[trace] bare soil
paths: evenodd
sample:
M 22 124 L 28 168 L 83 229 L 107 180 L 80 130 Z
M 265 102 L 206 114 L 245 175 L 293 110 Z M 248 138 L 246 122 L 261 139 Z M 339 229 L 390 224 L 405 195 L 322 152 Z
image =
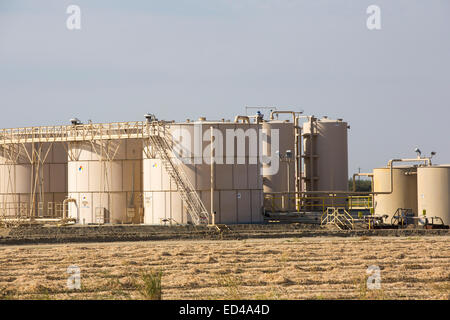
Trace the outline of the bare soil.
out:
M 198 240 L 67 244 L 0 246 L 0 298 L 7 299 L 143 299 L 142 287 L 143 275 L 153 271 L 162 271 L 162 299 L 446 299 L 450 299 L 450 259 L 449 236 L 423 237 L 364 237 L 338 238 L 333 237 L 234 240 Z M 67 286 L 67 267 L 77 265 L 81 271 L 81 290 L 70 290 Z M 367 268 L 372 265 L 380 267 L 381 289 L 371 290 L 367 289 Z

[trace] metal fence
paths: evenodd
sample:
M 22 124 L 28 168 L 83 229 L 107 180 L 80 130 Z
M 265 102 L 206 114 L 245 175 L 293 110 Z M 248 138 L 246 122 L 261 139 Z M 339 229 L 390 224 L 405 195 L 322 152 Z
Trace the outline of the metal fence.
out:
M 266 211 L 275 212 L 325 212 L 328 207 L 342 207 L 348 210 L 371 210 L 373 207 L 373 198 L 371 195 L 363 196 L 354 196 L 318 195 L 319 196 L 311 195 L 299 195 L 291 193 L 264 193 L 264 207 Z

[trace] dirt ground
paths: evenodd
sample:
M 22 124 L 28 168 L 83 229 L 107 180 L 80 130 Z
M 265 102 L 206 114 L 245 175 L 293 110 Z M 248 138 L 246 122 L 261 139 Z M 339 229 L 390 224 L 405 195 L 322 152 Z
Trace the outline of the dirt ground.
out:
M 7 299 L 141 299 L 146 297 L 142 290 L 145 276 L 152 271 L 162 271 L 162 299 L 446 299 L 450 299 L 450 257 L 449 236 L 433 237 L 405 237 L 307 238 L 211 241 L 161 241 L 21 246 L 0 246 L 0 298 Z M 380 267 L 381 289 L 369 290 L 367 286 L 367 268 L 373 265 Z M 67 268 L 73 265 L 80 267 L 81 290 L 67 288 L 68 277 Z

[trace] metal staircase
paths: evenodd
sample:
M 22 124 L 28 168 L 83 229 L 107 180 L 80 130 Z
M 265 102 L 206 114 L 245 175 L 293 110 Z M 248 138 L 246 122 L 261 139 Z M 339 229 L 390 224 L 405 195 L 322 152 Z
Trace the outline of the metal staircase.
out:
M 343 208 L 335 207 L 328 207 L 326 211 L 323 214 L 321 218 L 321 225 L 332 225 L 336 226 L 339 230 L 348 230 L 354 228 L 354 220 L 352 216 Z
M 170 134 L 167 132 L 165 127 L 156 124 L 151 126 L 149 136 L 150 144 L 161 158 L 164 168 L 177 185 L 179 193 L 184 203 L 188 213 L 191 217 L 193 224 L 197 225 L 209 223 L 209 214 L 207 210 L 195 189 L 189 180 L 181 165 L 181 161 L 173 154 L 173 149 L 170 145 L 169 141 Z
M 392 225 L 396 225 L 403 228 L 404 227 L 411 223 L 414 223 L 414 214 L 412 209 L 406 208 L 398 208 L 394 214 L 391 219 L 391 223 Z
M 100 124 L 82 124 L 59 126 L 49 126 L 20 128 L 0 129 L 0 151 L 7 155 L 8 160 L 13 165 L 17 160 L 16 153 L 12 152 L 15 146 L 22 146 L 29 143 L 53 143 L 62 142 L 68 153 L 68 143 L 87 142 L 102 146 L 107 146 L 111 150 L 116 150 L 120 141 L 114 140 L 133 139 L 148 139 L 156 153 L 161 157 L 163 165 L 170 176 L 175 182 L 186 209 L 191 218 L 193 224 L 207 224 L 209 220 L 209 214 L 197 193 L 184 172 L 180 163 L 178 163 L 170 144 L 170 135 L 165 125 L 170 122 L 158 121 L 152 120 L 132 122 L 124 122 Z M 37 201 L 33 197 L 29 208 L 34 208 Z M 7 207 L 3 204 L 0 208 L 0 214 Z M 108 161 L 114 158 L 114 154 L 105 160 Z M 69 157 L 78 157 L 69 153 Z

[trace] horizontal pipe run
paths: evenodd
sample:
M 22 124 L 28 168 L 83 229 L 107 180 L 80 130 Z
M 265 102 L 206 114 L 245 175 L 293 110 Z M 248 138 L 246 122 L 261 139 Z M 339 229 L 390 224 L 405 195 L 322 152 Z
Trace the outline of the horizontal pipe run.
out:
M 353 175 L 353 182 L 352 191 L 355 192 L 356 192 L 356 182 L 355 178 L 358 176 L 364 176 L 371 177 L 372 188 L 373 186 L 373 173 L 356 173 L 354 174 Z

